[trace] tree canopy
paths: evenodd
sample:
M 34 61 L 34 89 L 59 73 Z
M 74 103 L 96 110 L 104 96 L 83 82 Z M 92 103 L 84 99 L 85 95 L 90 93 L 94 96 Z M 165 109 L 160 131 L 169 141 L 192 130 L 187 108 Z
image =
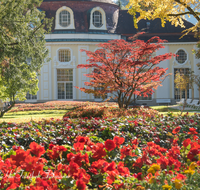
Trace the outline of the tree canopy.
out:
M 163 28 L 167 20 L 168 21 L 172 23 L 172 25 L 178 26 L 185 27 L 184 24 L 183 20 L 185 17 L 185 15 L 191 16 L 192 15 L 197 20 L 197 24 L 194 26 L 190 28 L 185 30 L 186 34 L 189 32 L 193 32 L 197 31 L 198 28 L 200 28 L 200 5 L 199 0 L 161 0 L 163 1 L 157 0 L 129 0 L 129 4 L 126 6 L 130 9 L 128 11 L 133 17 L 135 26 L 137 29 L 137 23 L 142 19 L 155 20 L 153 19 L 160 18 Z M 139 17 L 136 17 L 136 13 L 140 13 Z
M 27 58 L 31 58 L 32 62 L 31 67 L 35 68 L 39 66 L 40 68 L 42 61 L 43 63 L 44 58 L 48 53 L 45 47 L 45 40 L 44 34 L 46 33 L 46 29 L 50 29 L 51 25 L 49 20 L 45 18 L 45 13 L 37 9 L 43 1 L 41 0 L 2 0 L 0 3 L 0 34 L 1 32 L 0 39 L 0 63 L 5 59 L 11 58 L 15 58 L 15 63 L 18 62 L 18 63 L 27 62 Z
M 9 99 L 12 103 L 11 108 L 14 104 L 16 99 L 20 100 L 24 100 L 27 92 L 29 91 L 35 94 L 38 89 L 37 85 L 38 83 L 37 76 L 38 76 L 43 63 L 48 54 L 45 44 L 45 35 L 51 27 L 51 20 L 45 18 L 45 13 L 37 8 L 42 2 L 42 0 L 2 0 L 0 3 L 0 68 L 0 99 L 4 100 Z
M 99 49 L 94 52 L 84 50 L 89 58 L 89 64 L 82 64 L 78 65 L 78 68 L 90 68 L 92 69 L 90 74 L 86 74 L 87 77 L 91 78 L 90 82 L 85 82 L 85 85 L 91 88 L 78 88 L 83 92 L 105 97 L 105 94 L 109 94 L 111 99 L 117 101 L 120 108 L 127 108 L 129 104 L 135 101 L 134 95 L 147 97 L 148 95 L 153 93 L 156 88 L 161 85 L 162 82 L 166 76 L 166 70 L 157 66 L 160 62 L 171 58 L 172 53 L 167 53 L 163 55 L 154 56 L 154 52 L 155 52 L 159 49 L 165 47 L 161 44 L 167 41 L 162 40 L 158 37 L 154 37 L 146 42 L 136 39 L 137 35 L 133 38 L 133 42 L 128 42 L 124 40 L 112 40 L 107 43 L 99 43 Z

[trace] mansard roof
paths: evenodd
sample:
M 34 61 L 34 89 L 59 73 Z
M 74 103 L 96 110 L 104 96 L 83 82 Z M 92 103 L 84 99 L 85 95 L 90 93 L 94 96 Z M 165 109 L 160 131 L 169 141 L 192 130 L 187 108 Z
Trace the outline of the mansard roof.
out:
M 196 42 L 197 40 L 192 33 L 187 35 L 182 38 L 180 38 L 183 34 L 182 32 L 186 29 L 191 27 L 195 25 L 185 20 L 184 22 L 185 28 L 182 28 L 179 26 L 176 27 L 169 22 L 167 21 L 164 28 L 161 25 L 161 21 L 160 19 L 150 20 L 141 20 L 138 24 L 138 28 L 137 30 L 134 26 L 133 20 L 133 16 L 128 13 L 127 10 L 120 10 L 119 15 L 118 25 L 116 31 L 116 32 L 124 36 L 132 36 L 132 35 L 137 33 L 138 32 L 144 32 L 146 33 L 140 37 L 144 40 L 148 40 L 150 37 L 154 36 L 158 36 L 162 39 L 165 39 L 169 41 L 167 42 Z
M 43 2 L 50 2 L 63 1 L 75 1 L 82 2 L 80 1 L 84 2 L 88 1 L 89 2 L 94 2 L 107 3 L 113 4 L 115 3 L 111 0 L 43 0 Z

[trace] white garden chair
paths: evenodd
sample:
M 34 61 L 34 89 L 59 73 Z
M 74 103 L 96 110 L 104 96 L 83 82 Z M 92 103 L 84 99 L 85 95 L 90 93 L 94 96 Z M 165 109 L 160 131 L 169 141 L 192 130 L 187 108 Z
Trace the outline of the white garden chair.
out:
M 194 99 L 191 104 L 191 108 L 192 107 L 196 109 L 197 108 L 198 109 L 200 107 L 199 102 L 199 100 Z
M 178 102 L 176 103 L 178 104 L 184 104 L 185 99 L 183 98 Z
M 191 102 L 192 104 L 192 99 L 187 99 L 186 102 L 186 106 L 190 107 L 192 105 Z

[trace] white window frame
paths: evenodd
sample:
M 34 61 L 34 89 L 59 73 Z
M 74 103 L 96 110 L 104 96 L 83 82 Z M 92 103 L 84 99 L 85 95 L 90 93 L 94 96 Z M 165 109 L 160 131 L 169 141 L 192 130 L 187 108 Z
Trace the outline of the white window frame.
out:
M 71 16 L 69 12 L 65 10 L 62 10 L 59 14 L 59 24 L 63 27 L 68 27 L 70 25 L 71 21 L 70 20 Z M 65 23 L 68 25 L 66 26 L 62 26 L 62 24 L 63 24 Z M 67 19 L 65 22 L 64 17 L 64 16 L 68 18 Z M 62 12 L 66 11 L 65 12 L 65 13 Z M 69 14 L 69 19 L 68 17 Z M 69 20 L 69 24 L 68 22 Z
M 60 101 L 65 100 L 69 101 L 73 101 L 75 96 L 75 90 L 74 89 L 75 83 L 74 79 L 75 81 L 75 74 L 74 76 L 75 69 L 71 68 L 57 68 L 56 71 L 56 80 L 57 86 L 56 91 L 57 97 L 56 95 L 57 98 L 56 99 Z M 63 99 L 58 99 L 58 83 L 64 83 L 65 93 L 65 98 L 66 96 L 66 88 L 65 84 L 68 83 L 72 83 L 72 99 L 65 99 L 67 98 Z M 63 70 L 61 69 L 72 69 L 73 75 L 72 74 L 73 80 L 74 81 L 58 81 L 57 78 L 57 70 L 59 69 Z
M 29 94 L 31 95 L 31 99 L 26 99 L 25 102 L 37 102 L 39 95 L 39 90 L 36 95 L 38 97 L 36 99 L 32 99 L 32 95 L 33 96 L 35 95 Z
M 57 53 L 57 61 L 59 64 L 60 65 L 66 65 L 71 63 L 72 61 L 72 57 L 73 53 L 72 55 L 72 49 L 68 47 L 61 47 L 63 48 L 58 48 L 57 51 L 56 55 Z M 66 62 L 60 62 L 59 59 L 59 51 L 61 50 L 69 50 L 70 51 L 70 55 L 71 57 L 70 61 Z
M 107 30 L 106 23 L 106 15 L 104 11 L 101 7 L 96 7 L 94 8 L 93 8 L 90 14 L 90 28 L 88 29 L 93 30 Z M 93 24 L 93 14 L 95 11 L 99 11 L 101 13 L 102 17 L 102 26 L 100 27 L 95 27 Z
M 72 9 L 68 8 L 70 7 L 62 6 L 64 7 L 59 8 L 56 13 L 55 20 L 55 29 L 57 30 L 62 29 L 60 30 L 65 29 L 75 29 L 74 22 L 74 15 Z M 60 12 L 64 11 L 64 10 L 69 12 L 70 14 L 70 24 L 68 26 L 64 27 L 59 24 L 60 14 Z
M 153 95 L 154 93 L 151 94 L 151 99 L 149 100 L 137 99 L 135 100 L 139 102 L 143 101 L 147 102 L 145 101 L 152 101 L 153 99 Z M 137 98 L 137 97 L 136 96 L 136 98 Z M 145 96 L 145 98 L 146 98 L 146 97 Z
M 189 55 L 187 51 L 183 48 L 178 48 L 180 49 L 176 49 L 178 50 L 174 53 L 177 54 L 179 50 L 182 50 L 186 53 L 187 57 L 187 58 L 184 63 L 179 63 L 176 59 L 176 57 L 174 57 L 174 60 L 177 64 L 182 65 L 186 64 L 187 63 L 189 59 Z

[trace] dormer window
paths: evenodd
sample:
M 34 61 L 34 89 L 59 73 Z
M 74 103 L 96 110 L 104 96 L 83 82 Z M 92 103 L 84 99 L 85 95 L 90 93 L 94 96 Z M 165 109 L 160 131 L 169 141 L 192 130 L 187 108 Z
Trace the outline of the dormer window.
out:
M 90 28 L 88 29 L 95 30 L 107 30 L 106 25 L 106 15 L 103 9 L 99 7 L 96 7 L 92 9 L 90 15 Z
M 55 25 L 55 29 L 75 29 L 74 24 L 74 15 L 72 9 L 68 8 L 70 7 L 62 6 L 64 7 L 59 8 L 56 13 Z
M 59 23 L 62 27 L 66 27 L 70 25 L 70 13 L 68 11 L 64 10 L 62 11 L 61 11 L 59 16 L 60 18 L 59 19 Z
M 94 11 L 93 14 L 93 24 L 94 26 L 99 28 L 100 27 L 102 26 L 102 15 L 100 11 Z

